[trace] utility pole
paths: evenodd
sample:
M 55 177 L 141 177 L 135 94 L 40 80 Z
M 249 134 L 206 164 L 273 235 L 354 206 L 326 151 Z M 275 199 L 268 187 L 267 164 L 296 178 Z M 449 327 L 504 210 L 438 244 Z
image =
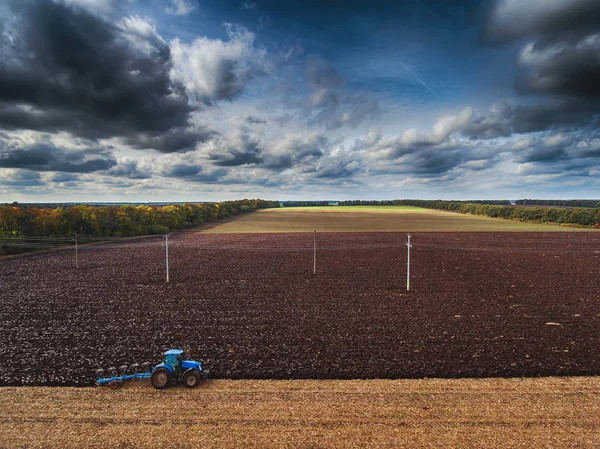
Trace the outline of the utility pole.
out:
M 315 229 L 314 231 L 314 246 L 313 269 L 313 274 L 316 274 L 316 235 L 317 231 Z
M 170 235 L 164 235 L 165 240 L 166 256 L 166 282 L 169 283 L 169 267 L 168 248 L 168 239 Z
M 409 233 L 408 235 L 407 250 L 407 282 L 406 286 L 408 292 L 410 289 L 410 250 L 412 246 L 410 242 L 411 237 Z
M 74 239 L 75 244 L 76 262 L 76 269 L 78 269 L 78 235 L 76 231 L 72 234 L 74 235 L 73 241 Z

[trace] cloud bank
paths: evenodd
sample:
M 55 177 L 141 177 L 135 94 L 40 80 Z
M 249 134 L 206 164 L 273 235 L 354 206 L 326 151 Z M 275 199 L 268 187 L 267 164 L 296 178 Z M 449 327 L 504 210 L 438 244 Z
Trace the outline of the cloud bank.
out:
M 283 35 L 278 27 L 286 15 L 268 17 L 277 9 L 261 1 L 230 7 L 187 0 L 171 0 L 143 9 L 135 2 L 103 0 L 10 0 L 1 7 L 3 54 L 0 63 L 0 194 L 11 195 L 20 188 L 39 195 L 84 186 L 116 194 L 173 195 L 203 191 L 226 198 L 233 192 L 291 195 L 298 191 L 358 196 L 366 190 L 404 193 L 411 185 L 415 192 L 437 186 L 443 194 L 453 188 L 477 192 L 480 185 L 529 186 L 536 181 L 551 189 L 559 183 L 599 186 L 600 138 L 600 3 L 590 0 L 493 0 L 483 21 L 472 26 L 482 31 L 483 48 L 476 51 L 511 54 L 504 96 L 480 102 L 476 96 L 451 103 L 452 90 L 435 97 L 426 92 L 415 102 L 413 83 L 404 68 L 409 55 L 417 55 L 429 41 L 397 41 L 389 24 L 411 24 L 401 7 L 386 8 L 390 23 L 364 7 L 348 3 L 340 23 L 353 11 L 357 28 L 352 30 L 352 43 L 339 38 L 337 25 L 315 37 L 293 34 L 296 26 L 304 31 L 323 25 L 312 9 L 305 17 L 294 7 L 294 20 Z M 411 14 L 434 12 L 449 27 L 463 26 L 436 1 L 427 10 L 416 8 Z M 431 64 L 429 77 L 438 83 L 453 77 L 457 67 L 444 67 L 443 73 L 424 57 L 423 64 Z M 385 63 L 368 63 L 381 45 L 385 50 Z M 177 27 L 192 24 L 179 34 Z

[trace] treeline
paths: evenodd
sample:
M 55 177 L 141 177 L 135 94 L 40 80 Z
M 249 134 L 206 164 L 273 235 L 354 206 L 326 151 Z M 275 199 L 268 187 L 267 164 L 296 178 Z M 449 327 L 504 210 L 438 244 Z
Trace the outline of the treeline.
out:
M 328 201 L 286 201 L 281 203 L 282 208 L 283 207 L 306 207 L 323 206 L 327 206 L 331 203 Z
M 458 201 L 428 200 L 395 200 L 391 201 L 350 201 L 340 202 L 340 205 L 400 205 L 442 210 L 467 214 L 482 215 L 494 218 L 501 218 L 525 222 L 555 224 L 582 227 L 589 227 L 600 228 L 600 208 L 561 208 L 510 206 L 500 205 L 470 203 Z
M 514 201 L 518 205 L 550 206 L 569 207 L 574 207 L 579 208 L 583 207 L 590 208 L 600 208 L 600 200 L 545 200 L 525 199 Z
M 47 208 L 51 209 L 58 208 L 67 208 L 83 204 L 79 202 L 51 203 L 22 203 L 14 202 L 12 203 L 0 203 L 0 206 L 14 206 L 25 209 L 30 208 L 46 209 Z M 114 206 L 118 207 L 123 206 L 156 206 L 158 207 L 177 204 L 182 205 L 189 204 L 185 202 L 138 202 L 140 203 L 132 202 L 116 203 L 108 202 L 91 202 L 85 203 L 87 206 L 104 207 Z M 193 204 L 212 204 L 213 202 L 201 202 Z
M 416 201 L 420 200 L 351 200 L 349 201 L 340 201 L 339 204 L 341 206 L 367 205 L 378 206 L 396 206 L 409 205 L 405 202 Z M 494 205 L 509 205 L 511 204 L 510 200 L 470 200 L 466 201 L 454 201 L 457 203 L 487 204 Z
M 202 204 L 177 204 L 162 206 L 140 205 L 104 206 L 81 205 L 53 208 L 22 208 L 15 204 L 0 206 L 0 254 L 20 252 L 18 248 L 33 249 L 43 247 L 44 244 L 65 241 L 75 232 L 85 241 L 86 236 L 101 237 L 129 237 L 165 233 L 236 215 L 251 212 L 258 209 L 279 207 L 279 201 L 244 200 Z

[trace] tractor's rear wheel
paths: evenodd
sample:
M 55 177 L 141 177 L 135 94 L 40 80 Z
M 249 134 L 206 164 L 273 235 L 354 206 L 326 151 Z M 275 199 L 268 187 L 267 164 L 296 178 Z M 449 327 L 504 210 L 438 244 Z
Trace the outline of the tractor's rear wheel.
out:
M 122 383 L 117 380 L 111 380 L 108 384 L 109 388 L 114 389 L 116 389 L 120 387 L 121 384 Z
M 171 373 L 168 369 L 163 367 L 159 367 L 154 370 L 151 376 L 151 382 L 155 389 L 164 389 L 170 386 L 172 381 L 172 377 Z
M 201 380 L 201 374 L 199 371 L 195 370 L 190 370 L 184 374 L 183 381 L 184 385 L 188 388 L 194 388 L 198 386 Z

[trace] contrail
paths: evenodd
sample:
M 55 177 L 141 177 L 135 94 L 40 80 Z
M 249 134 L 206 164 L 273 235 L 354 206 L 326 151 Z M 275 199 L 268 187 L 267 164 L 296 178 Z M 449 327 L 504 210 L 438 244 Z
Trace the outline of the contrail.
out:
M 439 99 L 442 100 L 440 96 L 435 92 L 423 81 L 414 73 L 404 64 L 402 64 L 405 69 L 418 81 L 425 87 L 434 95 Z

